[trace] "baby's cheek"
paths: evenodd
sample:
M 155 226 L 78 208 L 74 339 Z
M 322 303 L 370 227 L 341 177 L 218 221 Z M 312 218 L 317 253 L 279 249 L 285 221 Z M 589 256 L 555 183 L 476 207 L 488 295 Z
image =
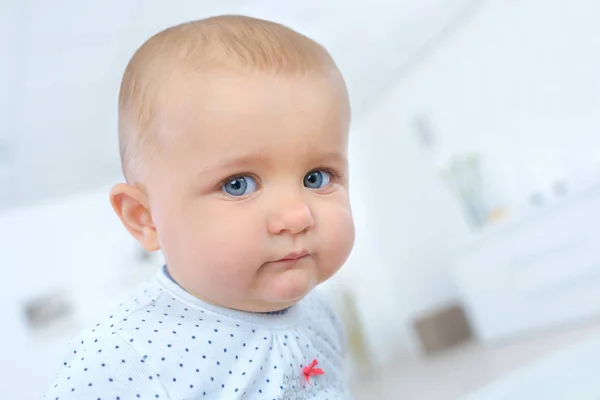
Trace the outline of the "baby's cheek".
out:
M 238 247 L 213 243 L 213 246 L 203 246 L 198 248 L 196 255 L 197 256 L 195 264 L 196 271 L 193 278 L 195 286 L 195 290 L 200 294 L 220 303 L 225 303 L 234 300 L 238 300 L 246 295 L 253 282 L 255 271 L 250 260 L 254 258 L 243 249 Z
M 325 271 L 323 273 L 330 276 L 336 272 L 347 259 L 352 249 L 355 238 L 355 230 L 351 211 L 349 206 L 338 206 L 330 209 L 324 216 L 324 221 L 320 225 L 322 229 L 319 240 L 321 242 L 323 259 Z
M 214 278 L 221 282 L 226 281 L 235 285 L 236 281 L 247 281 L 252 276 L 261 265 L 261 256 L 258 250 L 264 247 L 257 241 L 261 236 L 251 230 L 243 229 L 232 229 L 225 227 L 220 227 L 215 233 L 206 235 L 199 249 L 197 256 L 204 261 L 202 263 L 212 270 L 212 274 Z

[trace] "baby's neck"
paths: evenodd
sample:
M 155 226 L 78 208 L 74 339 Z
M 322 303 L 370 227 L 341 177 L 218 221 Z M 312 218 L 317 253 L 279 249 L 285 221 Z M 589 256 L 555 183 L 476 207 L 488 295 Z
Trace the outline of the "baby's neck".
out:
M 256 314 L 273 315 L 283 315 L 287 313 L 289 311 L 290 307 L 286 307 L 286 308 L 279 310 L 264 312 L 255 312 Z M 169 272 L 167 267 L 165 264 L 163 267 L 163 271 L 166 276 L 174 283 L 180 287 L 183 290 L 193 295 L 193 294 L 188 291 L 177 282 L 172 276 Z

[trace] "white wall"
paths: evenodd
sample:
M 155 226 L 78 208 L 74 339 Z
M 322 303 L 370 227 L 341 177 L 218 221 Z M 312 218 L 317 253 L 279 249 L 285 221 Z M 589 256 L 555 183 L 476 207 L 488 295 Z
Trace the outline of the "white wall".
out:
M 21 16 L 21 8 L 16 0 L 0 1 L 0 50 L 3 60 L 11 60 L 11 62 L 0 62 L 0 209 L 12 201 L 10 189 L 14 184 L 10 178 L 9 167 L 11 154 L 9 154 L 13 136 L 10 132 L 13 128 L 16 117 L 15 112 L 18 108 L 19 101 L 16 83 L 18 79 L 20 64 L 20 27 L 18 23 Z
M 499 173 L 491 177 L 501 182 L 509 195 L 508 202 L 516 202 L 530 186 L 545 184 L 551 177 L 543 174 L 570 174 L 575 180 L 592 163 L 600 163 L 599 140 L 595 138 L 600 122 L 600 54 L 596 50 L 600 44 L 600 32 L 595 17 L 600 11 L 600 3 L 589 0 L 579 0 L 570 2 L 529 0 L 518 2 L 490 1 L 465 28 L 460 30 L 422 64 L 409 79 L 401 83 L 404 97 L 410 96 L 407 113 L 426 113 L 431 117 L 441 140 L 441 158 L 446 157 L 459 151 L 476 150 L 487 156 L 491 167 Z
M 557 174 L 570 176 L 574 182 L 583 180 L 594 163 L 599 172 L 600 117 L 600 28 L 597 23 L 600 4 L 593 0 L 562 1 L 554 0 L 528 0 L 516 2 L 489 1 L 460 29 L 451 35 L 432 53 L 425 56 L 408 75 L 392 86 L 367 116 L 355 121 L 352 146 L 360 159 L 354 179 L 360 182 L 362 202 L 357 206 L 368 208 L 362 235 L 371 241 L 353 260 L 363 263 L 352 270 L 357 283 L 374 303 L 364 305 L 377 357 L 384 361 L 393 351 L 412 355 L 419 349 L 409 325 L 413 317 L 459 296 L 446 269 L 450 262 L 444 249 L 450 242 L 470 235 L 460 207 L 442 184 L 434 169 L 439 162 L 455 153 L 472 150 L 480 151 L 486 156 L 494 189 L 509 204 L 520 204 L 535 186 L 549 184 Z M 439 140 L 439 151 L 433 158 L 422 152 L 414 138 L 412 127 L 415 117 L 424 114 L 431 119 Z

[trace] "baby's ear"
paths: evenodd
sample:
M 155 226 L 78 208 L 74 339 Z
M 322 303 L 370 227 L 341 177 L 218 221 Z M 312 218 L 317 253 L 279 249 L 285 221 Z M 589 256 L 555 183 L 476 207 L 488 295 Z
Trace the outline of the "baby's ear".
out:
M 128 184 L 118 184 L 111 189 L 110 196 L 110 203 L 125 227 L 146 251 L 152 252 L 160 249 L 157 233 L 148 204 L 148 196 L 143 190 L 136 186 Z

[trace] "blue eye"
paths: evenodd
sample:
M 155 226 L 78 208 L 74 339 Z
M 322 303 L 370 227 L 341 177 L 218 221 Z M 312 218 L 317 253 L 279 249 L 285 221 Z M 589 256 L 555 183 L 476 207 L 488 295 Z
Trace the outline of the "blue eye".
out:
M 257 190 L 257 185 L 254 179 L 248 176 L 241 176 L 233 178 L 228 181 L 222 186 L 222 190 L 229 194 L 229 195 L 238 197 L 247 195 Z
M 315 171 L 311 172 L 304 177 L 304 186 L 308 188 L 315 189 L 319 189 L 325 187 L 330 184 L 331 178 L 331 174 L 325 171 L 319 170 L 321 171 Z

